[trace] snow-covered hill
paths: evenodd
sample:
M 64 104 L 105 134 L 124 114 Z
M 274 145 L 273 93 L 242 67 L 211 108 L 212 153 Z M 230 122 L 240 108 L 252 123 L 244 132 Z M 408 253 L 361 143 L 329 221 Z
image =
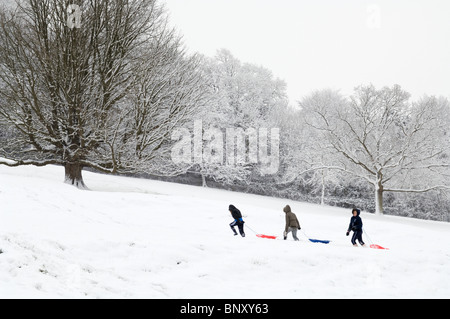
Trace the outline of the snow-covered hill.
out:
M 85 173 L 85 181 L 92 191 L 81 191 L 62 183 L 63 169 L 58 167 L 36 168 L 32 167 L 12 168 L 0 167 L 0 250 L 0 298 L 59 298 L 308 298 L 450 298 L 450 225 L 444 223 L 362 214 L 365 227 L 373 242 L 391 249 L 383 251 L 366 248 L 353 248 L 345 234 L 351 211 L 252 195 L 152 181 Z M 234 204 L 243 212 L 247 225 L 257 232 L 272 235 L 281 235 L 284 227 L 283 207 L 288 203 L 297 215 L 304 231 L 311 237 L 332 240 L 331 245 L 313 244 L 301 234 L 301 242 L 259 239 L 247 228 L 247 238 L 233 237 L 228 225 L 232 220 L 227 210 L 229 204 Z

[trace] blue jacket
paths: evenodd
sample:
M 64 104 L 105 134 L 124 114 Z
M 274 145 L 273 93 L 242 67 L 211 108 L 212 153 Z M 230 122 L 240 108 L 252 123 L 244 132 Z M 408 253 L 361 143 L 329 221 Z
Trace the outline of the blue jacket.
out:
M 360 215 L 360 210 L 357 210 L 357 216 L 352 216 L 351 219 L 348 230 L 348 232 L 353 231 L 362 231 L 363 227 L 363 223 L 361 218 Z

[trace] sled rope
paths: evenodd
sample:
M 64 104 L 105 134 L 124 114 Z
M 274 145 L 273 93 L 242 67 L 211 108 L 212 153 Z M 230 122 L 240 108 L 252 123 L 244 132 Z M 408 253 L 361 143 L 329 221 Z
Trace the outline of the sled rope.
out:
M 376 249 L 389 250 L 389 248 L 385 248 L 381 246 L 374 244 L 374 243 L 367 232 L 365 228 L 363 228 L 363 231 L 364 233 L 367 237 L 371 243 L 370 247 Z
M 256 235 L 259 234 L 251 228 L 249 227 L 247 223 L 245 223 L 245 227 L 246 227 Z
M 363 228 L 363 232 L 367 237 L 373 246 L 374 243 L 371 238 L 367 232 L 365 228 Z

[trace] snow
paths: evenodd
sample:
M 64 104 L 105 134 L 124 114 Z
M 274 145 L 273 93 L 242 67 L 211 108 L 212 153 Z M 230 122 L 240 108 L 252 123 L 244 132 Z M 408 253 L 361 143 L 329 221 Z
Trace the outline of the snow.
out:
M 391 249 L 387 251 L 352 247 L 345 234 L 351 215 L 351 211 L 272 198 L 176 184 L 96 174 L 84 172 L 85 181 L 91 191 L 82 191 L 63 183 L 64 170 L 60 167 L 50 166 L 42 168 L 28 167 L 11 168 L 0 166 L 0 259 L 0 298 L 230 298 L 234 299 L 247 298 L 450 298 L 450 224 L 387 216 L 361 215 L 368 234 L 375 243 Z M 304 231 L 313 238 L 333 240 L 329 245 L 311 243 L 301 234 L 301 242 L 276 240 L 259 239 L 247 228 L 247 238 L 234 237 L 228 225 L 232 220 L 227 210 L 230 203 L 240 208 L 249 227 L 262 234 L 281 235 L 284 228 L 283 206 L 289 204 L 297 215 Z
M 11 160 L 0 157 L 0 161 L 5 163 L 9 165 L 13 165 L 17 163 L 16 162 Z

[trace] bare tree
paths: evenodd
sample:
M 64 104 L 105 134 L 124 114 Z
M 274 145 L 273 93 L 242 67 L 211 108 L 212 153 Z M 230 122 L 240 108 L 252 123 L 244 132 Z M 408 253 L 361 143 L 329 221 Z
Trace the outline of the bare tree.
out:
M 376 213 L 383 214 L 383 193 L 388 192 L 425 192 L 437 189 L 450 189 L 448 181 L 442 179 L 443 175 L 449 173 L 450 162 L 448 155 L 449 148 L 448 137 L 448 122 L 443 120 L 443 114 L 448 114 L 450 107 L 448 100 L 431 97 L 425 97 L 416 103 L 409 103 L 410 95 L 398 86 L 377 90 L 372 85 L 358 87 L 349 101 L 345 99 L 337 93 L 328 91 L 317 92 L 302 101 L 301 105 L 306 113 L 306 122 L 322 134 L 323 139 L 333 148 L 337 156 L 332 168 L 350 173 L 365 180 L 374 186 Z M 310 169 L 321 169 L 325 167 L 320 163 Z
M 28 165 L 44 166 L 50 164 L 64 165 L 66 182 L 81 188 L 85 187 L 82 175 L 83 168 L 87 167 L 106 172 L 118 172 L 142 166 L 142 162 L 151 161 L 166 139 L 168 130 L 190 113 L 190 109 L 199 99 L 195 69 L 195 60 L 185 56 L 181 50 L 179 40 L 167 26 L 167 18 L 163 7 L 154 0 L 80 0 L 76 1 L 60 0 L 28 0 L 19 2 L 16 11 L 0 11 L 0 117 L 19 132 L 19 138 L 11 142 L 21 146 L 21 152 L 3 152 L 11 161 L 0 161 L 0 164 L 11 166 Z M 73 5 L 80 9 L 79 26 L 70 22 Z M 136 167 L 134 161 L 141 162 Z

